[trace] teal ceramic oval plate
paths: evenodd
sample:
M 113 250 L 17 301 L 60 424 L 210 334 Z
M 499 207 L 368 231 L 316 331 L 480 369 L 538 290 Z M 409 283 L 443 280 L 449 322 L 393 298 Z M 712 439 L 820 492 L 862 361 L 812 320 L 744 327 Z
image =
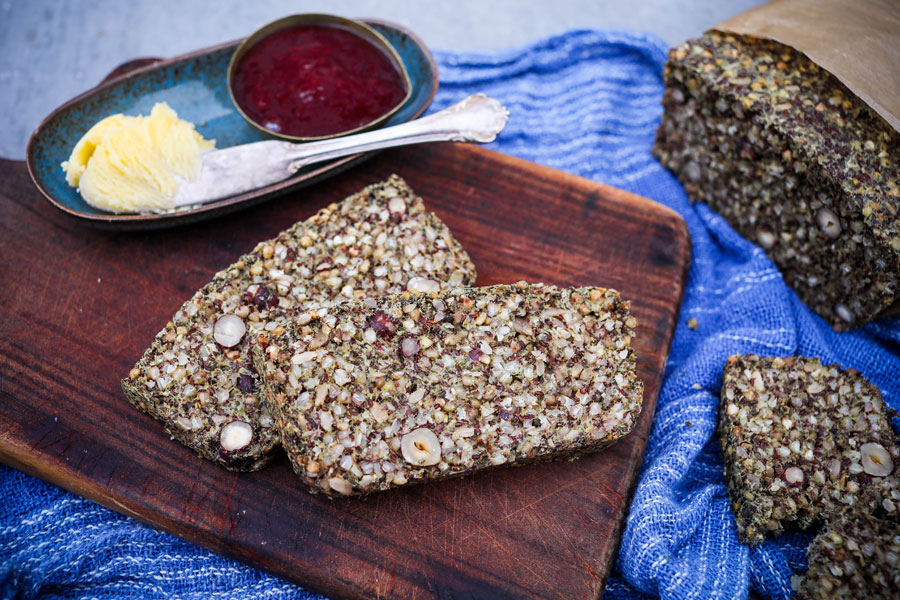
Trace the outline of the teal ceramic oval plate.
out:
M 231 101 L 227 87 L 227 73 L 231 56 L 239 40 L 153 63 L 109 80 L 62 105 L 49 115 L 36 129 L 29 140 L 26 159 L 29 171 L 36 186 L 54 206 L 88 224 L 110 229 L 148 229 L 166 227 L 207 219 L 245 208 L 269 199 L 277 195 L 321 180 L 363 160 L 372 153 L 354 155 L 304 168 L 292 177 L 273 185 L 191 209 L 156 215 L 116 215 L 91 207 L 66 181 L 60 164 L 68 158 L 74 145 L 93 124 L 111 114 L 146 115 L 155 103 L 165 101 L 184 119 L 192 122 L 205 138 L 214 139 L 218 149 L 272 138 L 259 131 L 244 120 Z M 408 72 L 413 92 L 402 106 L 383 126 L 389 126 L 412 120 L 423 113 L 432 100 L 438 84 L 437 68 L 429 51 L 415 35 L 398 25 L 381 21 L 365 20 L 394 46 Z

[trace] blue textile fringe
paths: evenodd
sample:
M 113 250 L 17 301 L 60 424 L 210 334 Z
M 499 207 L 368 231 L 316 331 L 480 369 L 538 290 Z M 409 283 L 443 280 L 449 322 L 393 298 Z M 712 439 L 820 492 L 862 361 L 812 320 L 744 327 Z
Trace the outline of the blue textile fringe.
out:
M 613 574 L 608 581 L 605 597 L 614 599 L 673 598 L 746 598 L 750 589 L 764 598 L 789 599 L 791 574 L 804 568 L 809 534 L 784 535 L 752 548 L 739 544 L 724 485 L 720 453 L 714 434 L 722 367 L 730 354 L 748 352 L 770 355 L 809 355 L 859 370 L 881 388 L 888 405 L 900 409 L 900 319 L 884 319 L 854 332 L 837 334 L 799 301 L 761 249 L 737 235 L 723 219 L 702 204 L 690 204 L 680 184 L 650 154 L 659 119 L 665 44 L 654 36 L 622 31 L 573 31 L 518 50 L 480 54 L 436 53 L 442 82 L 432 110 L 440 109 L 478 90 L 498 98 L 510 108 L 512 117 L 493 149 L 629 190 L 655 200 L 679 212 L 687 222 L 693 241 L 693 257 L 687 288 L 642 469 Z M 295 586 L 199 548 L 6 467 L 0 467 L 0 597 L 7 598 L 320 598 Z M 686 326 L 691 317 L 700 325 L 695 332 Z

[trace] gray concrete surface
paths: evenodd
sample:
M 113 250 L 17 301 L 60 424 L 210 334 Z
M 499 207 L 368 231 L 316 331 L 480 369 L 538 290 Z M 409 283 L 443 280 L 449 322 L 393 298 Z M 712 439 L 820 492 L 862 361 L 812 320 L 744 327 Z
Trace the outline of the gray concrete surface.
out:
M 185 0 L 1 0 L 0 5 L 0 157 L 23 159 L 28 136 L 41 119 L 62 102 L 98 83 L 115 66 L 139 56 L 171 56 L 246 35 L 267 22 L 286 15 L 303 12 L 327 12 L 349 16 L 383 18 L 402 24 L 416 32 L 431 49 L 460 50 L 490 50 L 518 46 L 574 28 L 622 28 L 654 33 L 673 46 L 726 18 L 762 2 L 758 0 L 442 0 L 438 1 L 380 0 L 229 0 L 207 1 Z

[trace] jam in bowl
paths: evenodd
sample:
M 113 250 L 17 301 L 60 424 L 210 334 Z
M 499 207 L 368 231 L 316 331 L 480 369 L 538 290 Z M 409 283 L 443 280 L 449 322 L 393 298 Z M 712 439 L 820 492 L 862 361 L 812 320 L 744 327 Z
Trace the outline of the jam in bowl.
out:
M 251 124 L 274 136 L 297 141 L 310 141 L 354 133 L 375 127 L 384 122 L 405 103 L 411 93 L 411 84 L 403 63 L 396 51 L 378 32 L 364 23 L 331 15 L 303 14 L 284 18 L 265 26 L 246 39 L 236 50 L 229 66 L 228 87 L 236 107 Z

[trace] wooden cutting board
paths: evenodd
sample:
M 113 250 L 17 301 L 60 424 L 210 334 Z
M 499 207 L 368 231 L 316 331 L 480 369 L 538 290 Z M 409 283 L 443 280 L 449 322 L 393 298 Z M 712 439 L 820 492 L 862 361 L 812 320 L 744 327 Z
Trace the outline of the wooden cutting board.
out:
M 675 213 L 645 198 L 473 146 L 440 144 L 388 151 L 334 178 L 238 214 L 174 230 L 124 233 L 89 229 L 53 208 L 32 185 L 23 162 L 0 162 L 0 461 L 187 540 L 336 598 L 597 598 L 601 593 L 620 537 L 623 520 L 641 462 L 689 265 L 690 243 L 685 224 Z M 635 431 L 609 449 L 581 459 L 490 472 L 466 478 L 380 493 L 365 499 L 332 500 L 307 493 L 283 456 L 267 469 L 253 474 L 234 474 L 204 460 L 170 439 L 156 421 L 129 406 L 118 383 L 181 303 L 218 270 L 261 241 L 392 172 L 400 174 L 448 225 L 473 258 L 482 285 L 523 280 L 566 285 L 602 285 L 621 290 L 639 321 L 637 338 L 638 372 L 645 384 L 643 411 Z

